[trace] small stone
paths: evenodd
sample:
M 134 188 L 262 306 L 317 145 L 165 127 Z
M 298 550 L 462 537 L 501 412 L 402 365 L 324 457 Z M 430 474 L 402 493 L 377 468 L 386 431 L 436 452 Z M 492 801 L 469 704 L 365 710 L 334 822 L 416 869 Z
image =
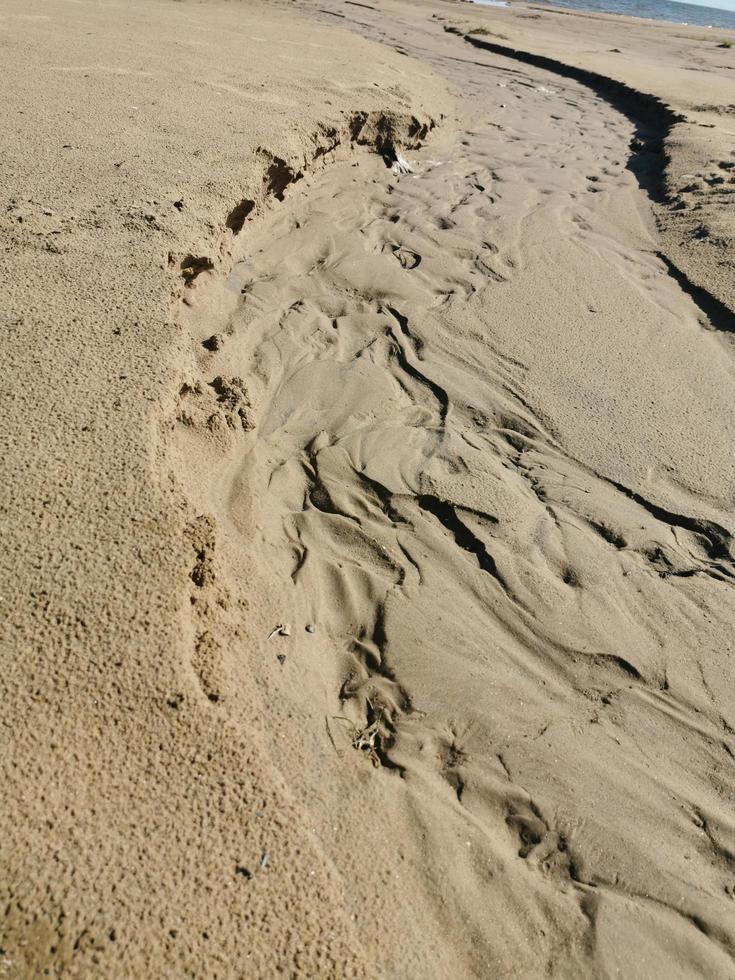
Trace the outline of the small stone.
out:
M 305 629 L 307 633 L 314 634 L 316 629 L 315 625 L 310 623 L 306 625 Z
M 221 349 L 223 345 L 224 339 L 221 334 L 215 334 L 203 341 L 202 346 L 207 350 L 211 352 L 215 352 Z
M 286 659 L 287 659 L 285 654 L 278 654 L 277 657 L 278 662 L 282 665 L 285 663 Z
M 268 852 L 264 852 L 261 857 L 260 866 L 261 870 L 265 870 L 268 866 L 270 858 Z

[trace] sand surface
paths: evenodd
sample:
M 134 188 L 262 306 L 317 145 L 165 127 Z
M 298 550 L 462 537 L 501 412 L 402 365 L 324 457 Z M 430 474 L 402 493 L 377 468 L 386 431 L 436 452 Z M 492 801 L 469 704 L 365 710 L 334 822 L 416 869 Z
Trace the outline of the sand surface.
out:
M 10 135 L 3 155 L 6 359 L 3 496 L 2 930 L 0 976 L 19 977 L 649 978 L 735 977 L 734 374 L 732 56 L 709 31 L 617 19 L 441 2 L 138 3 L 9 0 L 0 15 L 5 82 L 0 101 Z M 390 170 L 396 151 L 410 162 L 411 174 Z

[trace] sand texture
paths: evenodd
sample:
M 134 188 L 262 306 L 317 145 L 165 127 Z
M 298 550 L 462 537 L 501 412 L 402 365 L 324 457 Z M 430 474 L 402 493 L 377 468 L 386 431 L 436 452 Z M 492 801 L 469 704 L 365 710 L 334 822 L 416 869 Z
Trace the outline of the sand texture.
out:
M 2 753 L 0 977 L 341 978 L 436 980 L 475 978 L 735 978 L 735 544 L 733 243 L 732 56 L 709 31 L 608 18 L 442 2 L 307 0 L 270 4 L 154 0 L 133 4 L 9 0 L 0 15 L 6 81 L 0 101 L 9 136 L 3 155 L 6 371 L 3 432 Z

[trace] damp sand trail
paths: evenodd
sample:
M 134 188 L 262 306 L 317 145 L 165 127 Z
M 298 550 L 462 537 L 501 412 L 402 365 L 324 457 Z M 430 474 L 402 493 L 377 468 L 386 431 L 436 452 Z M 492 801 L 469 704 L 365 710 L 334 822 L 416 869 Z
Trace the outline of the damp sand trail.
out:
M 247 665 L 229 663 L 216 641 L 222 615 L 214 601 L 202 613 L 211 644 L 197 647 L 192 662 L 214 710 L 225 712 L 239 670 L 255 671 L 273 708 L 275 764 L 313 810 L 314 832 L 326 854 L 353 887 L 354 914 L 379 976 L 628 976 L 644 960 L 654 976 L 732 976 L 734 699 L 727 654 L 733 633 L 733 373 L 731 356 L 657 255 L 646 200 L 627 167 L 632 125 L 583 86 L 499 59 L 493 68 L 446 62 L 446 73 L 465 90 L 458 119 L 411 157 L 414 175 L 394 176 L 379 157 L 360 151 L 289 188 L 271 212 L 243 223 L 240 258 L 226 278 L 205 270 L 186 292 L 180 318 L 192 336 L 191 370 L 182 387 L 171 458 L 227 575 L 250 596 L 250 616 L 262 638 Z M 288 633 L 265 639 L 282 622 Z

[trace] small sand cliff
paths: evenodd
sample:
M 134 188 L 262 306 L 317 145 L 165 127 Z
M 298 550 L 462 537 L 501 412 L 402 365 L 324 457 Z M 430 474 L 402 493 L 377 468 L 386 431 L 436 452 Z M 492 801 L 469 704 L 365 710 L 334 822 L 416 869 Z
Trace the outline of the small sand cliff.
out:
M 410 72 L 403 57 L 288 13 L 255 4 L 157 2 L 100 4 L 20 1 L 5 4 L 0 15 L 3 73 L 2 317 L 5 340 L 2 519 L 4 531 L 2 608 L 3 766 L 2 844 L 3 976 L 267 976 L 280 964 L 314 975 L 366 975 L 363 953 L 330 868 L 310 853 L 302 809 L 274 773 L 255 733 L 265 718 L 253 693 L 247 736 L 225 727 L 207 710 L 178 708 L 185 638 L 181 617 L 194 562 L 186 528 L 195 517 L 158 458 L 181 380 L 181 332 L 171 306 L 188 273 L 223 262 L 254 201 L 256 205 L 338 143 L 415 140 L 446 109 L 447 99 L 428 71 Z M 286 879 L 261 876 L 258 901 L 242 906 L 242 890 L 280 840 Z

